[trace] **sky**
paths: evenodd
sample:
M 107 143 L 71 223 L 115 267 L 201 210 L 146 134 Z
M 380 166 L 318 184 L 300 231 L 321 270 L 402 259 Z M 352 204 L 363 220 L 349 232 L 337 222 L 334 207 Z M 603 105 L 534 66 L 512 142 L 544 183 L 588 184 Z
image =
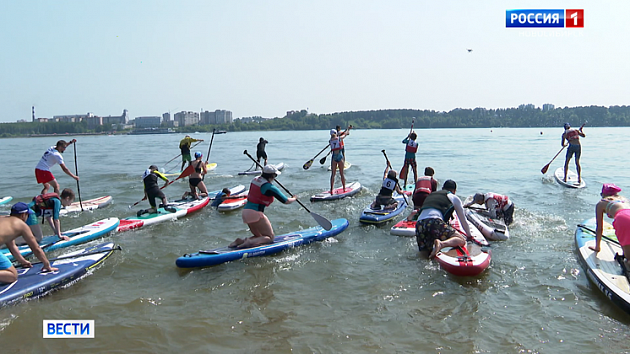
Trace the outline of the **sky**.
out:
M 38 118 L 91 112 L 98 116 L 120 115 L 125 108 L 131 117 L 160 115 L 165 112 L 230 110 L 234 118 L 251 116 L 282 117 L 290 110 L 304 110 L 319 114 L 349 111 L 391 109 L 421 109 L 448 111 L 457 108 L 507 108 L 530 103 L 539 106 L 552 102 L 556 107 L 630 105 L 630 2 L 625 0 L 605 1 L 526 1 L 322 0 L 312 1 L 288 0 L 114 1 L 0 1 L 0 122 L 30 121 L 32 105 Z M 505 15 L 507 9 L 568 9 L 584 9 L 584 29 L 506 28 Z

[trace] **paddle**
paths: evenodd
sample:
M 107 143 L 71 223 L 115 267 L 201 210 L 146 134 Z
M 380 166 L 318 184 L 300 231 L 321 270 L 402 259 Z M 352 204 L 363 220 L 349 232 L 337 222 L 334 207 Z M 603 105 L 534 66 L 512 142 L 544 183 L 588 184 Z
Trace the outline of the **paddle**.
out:
M 184 178 L 188 176 L 194 172 L 194 169 L 192 165 L 189 165 L 185 170 L 181 172 L 180 176 L 164 185 L 159 189 L 163 189 L 165 188 L 176 181 L 182 178 Z M 147 199 L 146 195 L 145 197 L 139 201 L 129 206 L 129 208 L 131 208 L 135 206 L 141 202 Z
M 583 224 L 578 224 L 577 226 L 592 233 L 596 235 L 596 231 L 590 228 Z M 618 241 L 610 238 L 604 235 L 602 235 L 602 238 L 604 238 L 613 243 L 620 245 Z
M 562 151 L 566 146 L 562 146 L 562 147 L 558 152 L 551 160 L 548 164 L 547 164 L 541 169 L 541 173 L 545 174 L 547 172 L 550 165 Z
M 77 177 L 79 176 L 78 171 L 77 157 L 76 148 L 76 139 L 73 145 L 74 145 L 74 159 L 75 169 L 75 173 Z M 79 180 L 76 181 L 77 185 L 77 190 L 81 211 L 84 211 L 82 204 L 80 188 L 79 184 Z
M 171 162 L 177 158 L 181 156 L 181 153 L 179 154 L 170 160 L 166 163 L 163 165 L 165 166 L 169 164 Z M 193 145 L 192 145 L 190 149 L 192 149 L 202 142 L 200 141 L 198 142 L 197 142 Z M 165 173 L 170 173 L 173 169 L 172 167 L 170 170 Z
M 211 150 L 215 133 L 215 128 L 213 128 L 211 140 L 209 146 L 208 152 L 206 158 L 205 164 L 207 165 L 209 161 L 209 157 Z M 206 179 L 205 178 L 205 175 L 206 174 L 202 175 L 202 180 Z
M 382 152 L 384 156 L 386 159 L 387 165 L 388 165 L 390 169 L 392 169 L 391 164 L 386 154 L 384 149 L 383 148 Z M 404 193 L 404 189 L 402 195 L 404 199 L 406 204 L 409 205 L 409 203 L 407 199 L 405 194 Z M 397 187 L 401 189 L 397 181 Z
M 51 266 L 53 262 L 59 260 L 75 258 L 91 255 L 109 252 L 112 252 L 118 250 L 122 250 L 121 246 L 117 245 L 117 246 L 111 249 L 104 250 L 85 253 L 78 254 L 69 256 L 63 256 L 56 258 L 47 260 L 50 262 Z M 35 262 L 31 263 L 31 265 L 40 264 L 44 262 L 39 261 L 41 262 Z M 20 265 L 15 265 L 16 268 L 24 268 Z
M 305 170 L 308 170 L 311 166 L 315 158 L 318 156 L 328 148 L 329 147 L 328 145 L 325 147 L 311 159 L 306 162 L 303 166 L 304 171 Z
M 329 156 L 330 155 L 332 151 L 329 151 L 323 158 L 319 160 L 320 164 L 322 164 L 323 165 L 326 161 L 327 156 Z
M 332 229 L 332 223 L 327 219 L 311 211 L 298 199 L 295 200 L 315 219 L 315 221 L 327 231 Z M 259 167 L 263 170 L 263 166 L 258 163 L 250 154 L 248 154 L 247 150 L 244 150 L 244 154 L 246 155 Z M 292 196 L 293 194 L 286 188 L 276 179 L 274 177 L 274 181 L 289 194 Z

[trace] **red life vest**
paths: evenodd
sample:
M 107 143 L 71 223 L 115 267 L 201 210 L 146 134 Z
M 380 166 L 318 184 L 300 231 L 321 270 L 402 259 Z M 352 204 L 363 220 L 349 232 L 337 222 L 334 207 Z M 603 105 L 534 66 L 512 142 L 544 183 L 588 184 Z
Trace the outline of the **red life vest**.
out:
M 414 193 L 422 192 L 425 193 L 430 194 L 432 191 L 432 177 L 428 176 L 422 176 L 416 181 Z
M 247 199 L 250 202 L 263 205 L 268 206 L 274 201 L 274 197 L 264 195 L 261 191 L 261 187 L 265 184 L 270 182 L 260 176 L 258 176 L 252 180 L 249 191 Z
M 343 140 L 336 138 L 338 139 L 331 139 L 329 142 L 330 146 L 332 151 L 338 151 L 342 149 L 343 147 Z
M 44 194 L 38 195 L 33 198 L 35 202 L 34 208 L 37 210 L 48 209 L 52 209 L 54 206 L 54 202 L 50 199 L 55 198 L 60 199 L 59 195 L 56 193 L 46 193 Z
M 418 144 L 417 142 L 410 139 L 407 143 L 406 146 L 406 152 L 412 153 L 416 153 L 418 149 Z
M 565 139 L 569 140 L 579 139 L 579 135 L 578 130 L 574 129 L 570 129 L 569 131 L 565 133 Z
M 497 201 L 499 210 L 500 209 L 502 209 L 509 204 L 509 200 L 508 196 L 501 195 L 489 192 L 491 193 L 485 193 L 485 200 L 491 199 L 495 199 Z

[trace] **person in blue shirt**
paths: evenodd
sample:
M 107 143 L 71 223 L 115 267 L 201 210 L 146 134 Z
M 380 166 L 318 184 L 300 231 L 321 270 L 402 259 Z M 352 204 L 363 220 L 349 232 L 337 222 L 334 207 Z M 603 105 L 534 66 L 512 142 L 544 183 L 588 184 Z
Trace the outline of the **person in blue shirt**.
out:
M 72 189 L 67 188 L 62 191 L 61 196 L 54 193 L 47 193 L 36 196 L 28 205 L 29 209 L 34 212 L 28 216 L 26 222 L 38 243 L 41 242 L 43 237 L 43 233 L 38 221 L 38 216 L 42 216 L 42 224 L 45 218 L 52 229 L 54 234 L 62 240 L 69 240 L 69 237 L 62 235 L 61 227 L 59 218 L 60 210 L 64 207 L 70 206 L 75 199 L 75 195 Z M 25 244 L 25 240 L 19 236 L 14 242 L 18 245 Z
M 216 195 L 212 203 L 211 204 L 212 207 L 218 208 L 219 205 L 231 196 L 231 192 L 229 188 L 223 188 L 223 190 Z
M 232 248 L 250 248 L 272 243 L 275 237 L 272 225 L 264 213 L 264 209 L 268 206 L 276 199 L 284 204 L 289 204 L 298 199 L 294 196 L 289 198 L 284 195 L 272 182 L 280 173 L 274 165 L 267 165 L 263 167 L 262 175 L 253 179 L 250 185 L 247 201 L 242 213 L 243 222 L 248 225 L 253 236 L 246 238 L 238 238 L 228 246 Z

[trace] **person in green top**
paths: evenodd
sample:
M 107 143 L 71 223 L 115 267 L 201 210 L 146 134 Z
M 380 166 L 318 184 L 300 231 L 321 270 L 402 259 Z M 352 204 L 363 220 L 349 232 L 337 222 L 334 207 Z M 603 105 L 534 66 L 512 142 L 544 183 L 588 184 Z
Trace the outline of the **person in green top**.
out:
M 192 138 L 188 135 L 186 135 L 185 138 L 180 141 L 179 147 L 181 151 L 182 159 L 182 164 L 180 170 L 183 171 L 185 166 L 186 162 L 191 162 L 192 160 L 191 155 L 191 151 L 190 150 L 192 142 L 201 142 L 205 140 L 200 139 L 196 139 Z
M 272 165 L 267 165 L 263 167 L 262 175 L 255 178 L 251 182 L 246 205 L 243 210 L 242 215 L 243 222 L 248 225 L 253 236 L 246 238 L 238 238 L 228 246 L 231 248 L 250 248 L 272 243 L 275 237 L 272 225 L 264 213 L 264 209 L 268 206 L 276 199 L 285 204 L 289 204 L 293 202 L 297 199 L 295 196 L 288 198 L 275 186 L 272 183 L 276 176 L 280 174 L 276 167 Z

